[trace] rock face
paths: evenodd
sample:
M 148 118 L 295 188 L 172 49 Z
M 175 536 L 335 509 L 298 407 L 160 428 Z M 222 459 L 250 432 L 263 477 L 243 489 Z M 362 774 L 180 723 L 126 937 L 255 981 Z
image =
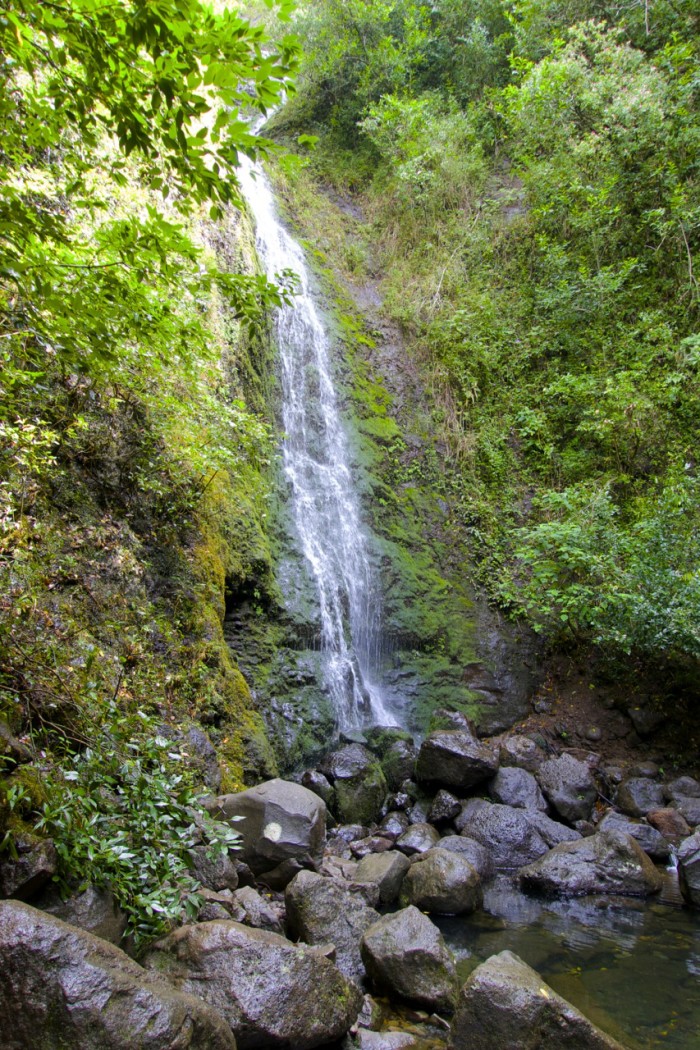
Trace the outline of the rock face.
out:
M 214 815 L 221 819 L 244 818 L 231 824 L 243 837 L 242 859 L 254 873 L 275 888 L 282 888 L 300 869 L 317 867 L 322 858 L 326 832 L 326 806 L 316 794 L 299 785 L 278 778 L 242 792 L 218 797 L 211 807 Z
M 119 949 L 52 916 L 15 901 L 0 902 L 0 1015 L 13 1023 L 3 1026 L 3 1050 L 111 1050 L 133 1047 L 142 1050 L 163 1050 L 168 1047 L 186 1050 L 236 1050 L 235 1040 L 228 1025 L 219 1013 L 198 998 L 176 991 L 169 983 L 144 970 Z
M 512 766 L 501 768 L 489 784 L 489 793 L 496 802 L 518 808 L 546 812 L 547 804 L 533 774 L 521 768 Z
M 298 874 L 285 891 L 288 930 L 292 936 L 312 945 L 332 942 L 336 948 L 336 962 L 339 970 L 346 976 L 360 982 L 364 977 L 364 968 L 360 954 L 360 939 L 365 930 L 379 918 L 378 913 L 367 905 L 361 896 L 350 892 L 347 884 L 305 871 Z
M 328 755 L 323 761 L 321 770 L 333 785 L 335 796 L 335 805 L 339 819 L 345 822 L 371 823 L 378 819 L 382 804 L 387 792 L 387 783 L 378 759 L 366 748 L 358 743 L 352 743 Z
M 464 857 L 457 853 L 436 848 L 413 857 L 401 887 L 400 902 L 402 906 L 413 905 L 423 911 L 439 914 L 456 914 L 471 913 L 482 905 L 483 895 L 479 873 Z
M 410 907 L 382 917 L 364 933 L 361 943 L 361 953 L 368 974 L 377 988 L 432 1010 L 451 1012 L 454 1007 L 457 989 L 457 979 L 454 963 L 437 927 L 415 907 Z
M 355 880 L 360 883 L 368 883 L 375 884 L 379 890 L 379 902 L 384 905 L 392 903 L 397 899 L 404 877 L 409 869 L 409 861 L 405 855 L 394 850 L 380 854 L 372 854 L 363 858 L 358 865 L 355 875 Z
M 697 832 L 682 842 L 677 852 L 679 884 L 682 895 L 687 902 L 695 907 L 700 907 L 700 832 Z
M 592 808 L 597 796 L 597 789 L 589 766 L 567 754 L 563 754 L 557 758 L 545 762 L 540 766 L 537 776 L 542 791 L 558 814 L 565 820 L 573 824 L 578 820 L 587 820 L 590 816 Z
M 436 783 L 449 787 L 460 789 L 466 789 L 494 775 L 498 767 L 498 760 L 494 752 L 479 741 L 467 728 L 459 730 L 438 730 L 430 733 L 422 743 L 416 765 L 416 775 L 419 780 Z
M 497 868 L 508 870 L 522 866 L 547 852 L 550 847 L 527 811 L 495 803 L 477 801 L 467 804 L 464 811 L 465 821 L 460 820 L 463 834 L 481 843 L 489 849 Z
M 594 893 L 647 896 L 661 889 L 662 879 L 653 864 L 633 838 L 619 831 L 609 830 L 575 841 L 560 844 L 520 872 L 520 882 L 523 889 L 553 896 L 576 896 Z
M 180 928 L 153 946 L 144 959 L 144 965 L 162 974 L 180 990 L 198 995 L 222 1014 L 235 1034 L 239 1049 L 282 1047 L 304 1050 L 338 1038 L 353 1024 L 362 1005 L 362 993 L 344 978 L 333 964 L 313 949 L 297 946 L 276 934 L 243 926 L 236 922 L 219 920 Z
M 561 1050 L 565 1047 L 575 1050 L 625 1050 L 620 1044 L 597 1028 L 569 1003 L 543 982 L 539 975 L 509 950 L 490 958 L 473 972 L 460 992 L 457 1010 L 452 1023 L 451 1049 L 461 1050 L 522 1050 L 526 1047 L 541 1050 Z

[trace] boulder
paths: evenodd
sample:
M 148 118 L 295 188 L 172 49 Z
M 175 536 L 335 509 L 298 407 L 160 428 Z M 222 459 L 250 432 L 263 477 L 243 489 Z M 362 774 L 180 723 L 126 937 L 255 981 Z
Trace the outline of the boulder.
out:
M 252 887 L 246 886 L 235 891 L 232 895 L 232 916 L 238 921 L 248 926 L 267 930 L 271 932 L 282 934 L 284 925 L 285 913 L 284 905 L 279 901 L 269 900 L 264 897 Z
M 686 902 L 695 907 L 700 907 L 700 832 L 697 832 L 681 843 L 677 853 L 679 887 Z
M 643 817 L 650 809 L 657 809 L 663 806 L 665 801 L 662 786 L 647 778 L 641 777 L 626 778 L 618 787 L 615 801 L 618 807 L 625 813 L 634 817 Z
M 675 779 L 666 785 L 664 789 L 664 794 L 667 799 L 673 801 L 679 798 L 700 798 L 700 783 L 695 778 L 688 776 L 682 776 Z
M 692 828 L 700 824 L 700 799 L 690 796 L 681 796 L 677 795 L 673 802 L 673 806 Z
M 515 766 L 510 767 L 502 767 L 488 785 L 489 794 L 496 802 L 518 808 L 546 812 L 548 806 L 533 774 Z
M 0 860 L 0 897 L 28 900 L 42 888 L 56 873 L 58 866 L 58 859 L 53 842 L 48 839 L 42 839 L 30 834 L 19 834 L 13 839 L 17 857 L 10 857 L 5 853 Z
M 358 865 L 355 875 L 356 882 L 374 884 L 378 887 L 380 904 L 387 905 L 393 903 L 397 898 L 404 878 L 410 866 L 409 861 L 405 855 L 395 850 L 379 854 L 372 854 L 363 858 Z
M 609 830 L 572 842 L 562 843 L 537 860 L 522 869 L 519 875 L 521 887 L 526 890 L 552 896 L 576 896 L 595 893 L 634 896 L 647 896 L 660 891 L 662 880 L 654 865 L 634 839 L 622 832 Z
M 495 867 L 491 851 L 481 843 L 464 835 L 450 835 L 439 839 L 438 848 L 457 853 L 469 862 L 477 871 L 483 880 L 491 878 L 495 872 Z
M 234 1033 L 239 1050 L 279 1047 L 305 1050 L 339 1038 L 352 1026 L 362 1005 L 362 993 L 353 983 L 345 979 L 335 966 L 319 952 L 305 946 L 297 946 L 277 934 L 246 927 L 236 922 L 219 920 L 180 928 L 156 943 L 145 955 L 144 965 L 166 977 L 179 990 L 198 995 L 223 1015 Z
M 3 1050 L 116 1050 L 137 1047 L 141 1050 L 162 1050 L 167 1047 L 189 1050 L 236 1050 L 235 1039 L 222 1015 L 198 998 L 175 990 L 171 985 L 133 962 L 123 951 L 97 937 L 18 901 L 0 902 L 0 1015 L 13 1023 L 3 1025 Z
M 405 812 L 398 810 L 390 810 L 383 818 L 380 823 L 378 829 L 381 833 L 390 835 L 395 840 L 409 828 L 409 820 Z
M 410 1050 L 410 1048 L 418 1048 L 424 1045 L 423 1041 L 418 1039 L 409 1032 L 393 1031 L 388 1030 L 376 1031 L 365 1029 L 360 1029 L 355 1038 L 355 1044 L 359 1050 Z
M 33 902 L 35 906 L 68 923 L 114 944 L 118 944 L 122 939 L 127 923 L 127 918 L 116 903 L 110 890 L 89 885 L 82 892 L 73 894 L 64 900 L 56 888 L 52 888 L 47 891 L 37 900 Z
M 301 785 L 319 796 L 323 800 L 327 807 L 332 808 L 334 801 L 334 791 L 332 786 L 324 774 L 316 770 L 307 770 L 302 774 L 301 781 Z
M 361 893 L 351 891 L 349 884 L 325 878 L 315 873 L 305 871 L 299 873 L 288 886 L 285 892 L 288 931 L 291 936 L 312 945 L 332 942 L 336 947 L 336 962 L 339 970 L 346 976 L 360 982 L 364 977 L 364 969 L 360 955 L 360 939 L 365 930 L 379 918 L 378 913 L 367 905 Z
M 479 873 L 462 855 L 451 851 L 435 848 L 413 857 L 402 884 L 399 898 L 401 906 L 413 905 L 425 912 L 440 914 L 455 914 L 472 913 L 482 905 L 483 895 Z
M 354 858 L 360 859 L 370 854 L 377 853 L 382 853 L 392 849 L 395 841 L 395 837 L 388 835 L 378 833 L 350 843 L 350 849 Z
M 563 754 L 557 758 L 546 761 L 540 767 L 537 774 L 537 779 L 544 794 L 557 813 L 565 820 L 572 824 L 579 820 L 585 820 L 589 818 L 597 796 L 597 789 L 589 766 L 567 754 Z
M 505 951 L 493 956 L 474 970 L 461 990 L 451 1030 L 451 1050 L 522 1050 L 526 1047 L 541 1050 L 561 1050 L 564 1046 L 576 1050 L 625 1050 L 620 1044 L 595 1026 L 569 1003 L 543 982 L 540 976 L 511 951 Z
M 436 846 L 439 841 L 440 836 L 436 829 L 427 823 L 417 823 L 411 825 L 395 842 L 396 848 L 408 856 L 424 852 Z
M 676 845 L 684 838 L 690 835 L 691 831 L 687 821 L 677 810 L 669 807 L 651 810 L 647 813 L 646 818 L 650 825 L 658 830 L 667 841 Z
M 390 995 L 395 995 L 431 1010 L 451 1012 L 454 1007 L 457 989 L 457 980 L 454 962 L 437 927 L 415 907 L 412 906 L 384 916 L 366 930 L 361 940 L 361 953 L 368 975 L 377 989 Z
M 429 734 L 422 743 L 416 764 L 416 776 L 420 780 L 458 789 L 467 789 L 494 775 L 498 767 L 498 759 L 494 751 L 479 741 L 468 728 L 452 730 L 437 730 Z
M 235 862 L 230 855 L 210 857 L 208 848 L 204 846 L 196 846 L 193 851 L 189 866 L 194 876 L 205 888 L 217 891 L 225 889 L 235 890 L 239 883 L 238 869 Z
M 501 766 L 522 768 L 532 773 L 536 771 L 546 758 L 545 753 L 536 742 L 526 735 L 508 734 L 499 739 L 499 756 Z
M 428 822 L 434 825 L 450 823 L 461 811 L 463 803 L 455 796 L 444 789 L 440 789 L 435 796 L 429 808 L 427 816 Z
M 381 759 L 381 765 L 389 790 L 396 791 L 405 780 L 411 778 L 414 773 L 418 751 L 412 741 L 400 740 L 395 740 L 385 751 Z
M 387 784 L 381 767 L 377 758 L 365 747 L 359 743 L 351 743 L 326 756 L 320 766 L 321 770 L 333 785 L 335 796 L 335 806 L 338 818 L 346 822 L 372 823 L 378 819 L 384 799 L 387 793 Z
M 632 836 L 646 853 L 655 860 L 666 860 L 670 853 L 670 845 L 660 832 L 649 824 L 637 821 L 625 815 L 617 813 L 611 810 L 603 817 L 598 826 L 598 830 L 617 830 Z
M 520 867 L 547 852 L 549 845 L 531 818 L 531 814 L 524 810 L 498 804 L 479 801 L 478 805 L 466 805 L 467 818 L 462 827 L 462 833 L 486 846 L 489 850 L 496 868 L 507 870 Z
M 532 823 L 537 829 L 550 848 L 562 842 L 569 841 L 574 841 L 582 837 L 582 831 L 578 828 L 572 828 L 559 822 L 540 812 L 530 810 L 528 815 Z M 578 821 L 577 825 L 588 827 L 588 821 Z M 591 824 L 590 828 L 594 830 Z
M 242 792 L 218 797 L 209 807 L 215 817 L 232 821 L 232 826 L 242 835 L 243 843 L 241 858 L 257 876 L 275 888 L 281 888 L 302 868 L 316 868 L 321 862 L 326 834 L 326 806 L 317 795 L 300 785 L 279 779 L 274 779 Z

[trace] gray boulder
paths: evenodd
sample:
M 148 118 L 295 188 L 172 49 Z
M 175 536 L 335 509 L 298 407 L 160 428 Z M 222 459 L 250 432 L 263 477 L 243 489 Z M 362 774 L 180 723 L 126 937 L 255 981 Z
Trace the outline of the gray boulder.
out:
M 361 953 L 368 975 L 379 991 L 402 998 L 431 1010 L 451 1012 L 454 1007 L 457 989 L 457 980 L 454 962 L 437 927 L 416 908 L 411 906 L 383 917 L 366 930 L 361 940 Z
M 439 914 L 455 914 L 472 913 L 482 905 L 483 895 L 479 873 L 462 855 L 451 851 L 435 848 L 413 857 L 402 884 L 399 899 L 402 906 L 414 905 L 422 911 Z
M 395 840 L 409 828 L 409 819 L 405 812 L 398 810 L 390 810 L 381 820 L 378 830 L 383 834 L 388 834 Z
M 534 774 L 546 758 L 545 752 L 538 746 L 536 742 L 526 735 L 514 734 L 506 734 L 498 740 L 500 762 L 501 766 L 522 768 Z
M 619 785 L 615 801 L 618 807 L 625 813 L 634 817 L 641 817 L 651 810 L 661 808 L 664 804 L 665 800 L 662 786 L 647 778 L 641 777 L 627 778 Z
M 533 774 L 515 766 L 500 768 L 495 777 L 490 781 L 488 786 L 489 794 L 496 802 L 518 808 L 546 812 L 548 806 Z
M 355 881 L 362 883 L 368 883 L 377 885 L 379 892 L 379 902 L 384 905 L 391 904 L 397 899 L 404 877 L 409 869 L 410 863 L 405 855 L 395 850 L 379 854 L 372 854 L 365 857 L 359 862 L 355 875 Z
M 672 804 L 673 806 L 686 821 L 690 826 L 695 827 L 700 824 L 700 799 L 690 796 L 676 796 Z
M 257 876 L 274 888 L 282 888 L 302 868 L 316 868 L 321 862 L 326 835 L 326 806 L 317 795 L 300 785 L 279 779 L 275 779 L 242 792 L 218 797 L 210 806 L 214 816 L 231 821 L 233 828 L 243 836 L 241 858 Z
M 236 1041 L 222 1015 L 199 998 L 179 992 L 167 982 L 143 969 L 116 947 L 57 918 L 15 901 L 0 902 L 0 1014 L 12 1023 L 3 1025 L 3 1050 L 116 1050 L 137 1047 L 141 1050 L 163 1050 L 166 1046 L 180 1050 L 236 1050 Z
M 457 1010 L 452 1023 L 451 1050 L 522 1050 L 526 1047 L 541 1050 L 561 1050 L 565 1047 L 575 1050 L 625 1050 L 620 1044 L 596 1027 L 569 1003 L 543 982 L 540 976 L 509 950 L 490 958 L 474 970 L 460 992 Z
M 441 788 L 437 793 L 432 801 L 427 814 L 428 822 L 435 825 L 448 823 L 456 817 L 461 811 L 463 803 L 455 796 L 451 793 Z
M 700 907 L 700 831 L 681 842 L 677 855 L 679 886 L 684 899 L 691 905 L 695 907 Z
M 189 866 L 192 873 L 203 887 L 216 891 L 227 889 L 234 890 L 238 887 L 239 879 L 236 862 L 229 855 L 213 857 L 209 857 L 209 849 L 204 846 L 197 846 L 193 851 Z
M 569 841 L 574 841 L 582 837 L 580 831 L 563 824 L 538 811 L 528 811 L 528 815 L 532 823 L 537 829 L 550 848 L 562 842 Z
M 327 807 L 332 808 L 334 801 L 334 791 L 332 786 L 324 774 L 316 770 L 306 770 L 301 777 L 301 784 L 309 790 L 313 792 L 323 799 Z
M 562 843 L 519 872 L 520 884 L 523 889 L 552 896 L 578 896 L 593 893 L 634 896 L 647 896 L 660 891 L 662 880 L 654 865 L 634 839 L 624 833 L 610 830 L 577 841 Z
M 491 851 L 481 843 L 464 835 L 450 835 L 439 839 L 438 848 L 457 853 L 470 863 L 477 871 L 483 880 L 489 879 L 495 872 L 495 867 Z
M 436 846 L 440 838 L 438 831 L 428 823 L 414 823 L 395 841 L 395 847 L 408 856 L 424 852 Z
M 351 743 L 327 756 L 321 765 L 321 770 L 332 783 L 335 794 L 335 806 L 338 818 L 345 822 L 372 823 L 378 819 L 384 799 L 387 793 L 387 784 L 379 760 L 365 747 L 359 743 Z
M 360 954 L 360 939 L 365 930 L 379 918 L 378 913 L 368 905 L 360 892 L 351 892 L 349 884 L 329 879 L 311 872 L 304 871 L 299 873 L 288 886 L 285 892 L 288 931 L 291 936 L 312 945 L 332 942 L 336 948 L 336 962 L 339 970 L 346 976 L 360 982 L 364 977 L 364 969 Z
M 506 870 L 520 867 L 547 852 L 549 845 L 527 811 L 499 804 L 480 801 L 478 805 L 468 805 L 465 809 L 468 817 L 462 826 L 462 833 L 486 846 L 491 854 L 496 868 Z
M 546 761 L 540 767 L 537 774 L 537 779 L 544 794 L 558 814 L 565 820 L 572 824 L 579 820 L 586 820 L 590 817 L 592 809 L 597 797 L 597 791 L 594 779 L 589 766 L 567 754 L 563 754 L 557 758 Z
M 89 885 L 84 891 L 72 895 L 64 900 L 55 888 L 47 891 L 37 900 L 33 902 L 36 907 L 51 914 L 69 924 L 91 933 L 98 937 L 115 944 L 120 942 L 125 931 L 127 920 L 125 915 L 116 903 L 110 890 Z
M 198 995 L 223 1015 L 234 1033 L 239 1050 L 280 1047 L 302 1050 L 314 1047 L 342 1036 L 354 1022 L 362 1005 L 362 994 L 354 984 L 345 979 L 334 965 L 320 953 L 308 947 L 294 945 L 277 934 L 246 927 L 236 922 L 223 920 L 182 927 L 155 944 L 145 956 L 144 965 L 166 977 L 179 990 Z
M 670 854 L 670 844 L 657 829 L 646 823 L 636 821 L 629 817 L 611 810 L 603 817 L 598 826 L 598 830 L 617 830 L 632 836 L 649 856 L 656 860 L 665 860 Z
M 458 789 L 469 788 L 494 775 L 498 767 L 498 759 L 494 751 L 479 741 L 468 728 L 453 730 L 437 730 L 429 734 L 422 743 L 416 765 L 416 776 L 420 780 Z
M 679 798 L 700 798 L 700 783 L 695 778 L 688 776 L 682 776 L 675 779 L 666 785 L 664 789 L 664 796 L 670 800 L 674 801 Z

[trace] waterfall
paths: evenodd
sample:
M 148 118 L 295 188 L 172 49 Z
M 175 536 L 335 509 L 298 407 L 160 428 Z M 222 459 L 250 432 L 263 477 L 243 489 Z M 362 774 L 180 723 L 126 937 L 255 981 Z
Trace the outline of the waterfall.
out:
M 341 730 L 368 724 L 396 724 L 396 719 L 389 711 L 376 678 L 380 654 L 380 597 L 368 554 L 368 543 L 351 474 L 347 442 L 340 416 L 331 371 L 328 336 L 310 290 L 309 274 L 301 246 L 287 233 L 276 216 L 272 189 L 260 168 L 245 162 L 240 173 L 241 188 L 255 219 L 257 252 L 269 279 L 284 270 L 293 270 L 299 280 L 294 302 L 275 311 L 275 326 L 281 366 L 283 441 L 283 468 L 291 492 L 291 506 L 298 542 L 315 584 L 321 616 L 321 645 L 325 680 Z

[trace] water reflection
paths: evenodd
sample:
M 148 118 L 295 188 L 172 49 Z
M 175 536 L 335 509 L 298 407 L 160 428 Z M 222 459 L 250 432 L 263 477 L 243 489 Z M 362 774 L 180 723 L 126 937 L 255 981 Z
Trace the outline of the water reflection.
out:
M 556 991 L 582 1010 L 592 1021 L 634 1050 L 656 1050 L 662 1046 L 676 1050 L 700 1049 L 700 916 L 686 909 L 659 902 L 650 903 L 632 899 L 594 897 L 566 901 L 544 900 L 521 895 L 509 877 L 498 877 L 485 891 L 484 911 L 470 917 L 439 920 L 439 924 L 458 961 L 459 974 L 464 979 L 484 958 L 509 948 L 540 973 Z M 671 889 L 664 899 L 677 899 Z

